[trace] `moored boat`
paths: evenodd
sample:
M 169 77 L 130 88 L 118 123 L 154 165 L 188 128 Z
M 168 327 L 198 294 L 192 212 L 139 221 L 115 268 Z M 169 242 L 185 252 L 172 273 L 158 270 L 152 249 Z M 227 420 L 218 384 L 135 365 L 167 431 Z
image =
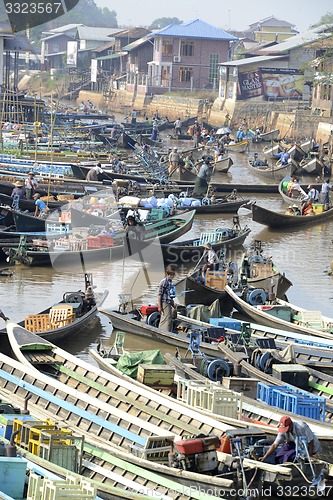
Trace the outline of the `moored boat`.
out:
M 333 207 L 314 215 L 290 215 L 283 213 L 277 213 L 253 203 L 251 206 L 252 212 L 252 217 L 254 221 L 274 229 L 282 229 L 296 227 L 294 228 L 307 224 L 318 224 L 326 221 L 333 217 Z

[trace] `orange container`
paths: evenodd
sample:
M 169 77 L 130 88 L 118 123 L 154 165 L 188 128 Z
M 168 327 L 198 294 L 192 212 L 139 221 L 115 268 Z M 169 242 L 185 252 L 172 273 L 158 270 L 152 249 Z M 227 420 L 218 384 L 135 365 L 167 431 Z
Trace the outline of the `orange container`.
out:
M 100 237 L 99 236 L 95 237 L 90 237 L 92 236 L 88 237 L 87 238 L 87 249 L 97 249 L 101 248 L 100 239 Z
M 114 245 L 114 240 L 112 236 L 103 235 L 99 235 L 98 237 L 100 241 L 100 247 L 110 247 Z
M 220 446 L 218 449 L 218 451 L 223 452 L 229 454 L 231 454 L 231 449 L 230 438 L 225 434 L 223 434 L 220 438 Z

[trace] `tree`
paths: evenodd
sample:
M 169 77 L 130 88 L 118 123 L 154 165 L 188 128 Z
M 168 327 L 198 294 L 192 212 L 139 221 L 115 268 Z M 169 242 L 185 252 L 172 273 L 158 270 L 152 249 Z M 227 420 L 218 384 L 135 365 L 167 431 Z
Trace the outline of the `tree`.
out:
M 159 18 L 153 21 L 153 22 L 149 27 L 149 29 L 160 29 L 167 26 L 171 24 L 182 24 L 183 22 L 184 21 L 177 19 L 179 18 L 173 17 L 174 18 L 162 17 L 164 18 Z
M 319 27 L 317 26 L 325 25 L 329 25 L 333 24 L 333 14 L 332 12 L 328 12 L 320 18 L 319 22 L 316 23 L 310 26 L 310 28 Z

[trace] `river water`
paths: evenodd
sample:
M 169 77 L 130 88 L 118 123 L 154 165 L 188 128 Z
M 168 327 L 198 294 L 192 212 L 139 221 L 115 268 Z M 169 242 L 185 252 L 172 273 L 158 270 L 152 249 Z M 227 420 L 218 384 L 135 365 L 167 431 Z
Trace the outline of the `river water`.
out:
M 288 297 L 291 302 L 313 310 L 319 310 L 324 314 L 332 316 L 333 294 L 333 277 L 328 274 L 332 259 L 332 237 L 333 221 L 314 226 L 306 227 L 299 230 L 273 231 L 252 221 L 250 212 L 241 208 L 239 212 L 241 224 L 250 227 L 251 232 L 244 245 L 249 246 L 254 239 L 260 239 L 264 245 L 264 253 L 273 257 L 275 263 L 294 284 L 288 292 Z M 0 307 L 12 320 L 17 321 L 29 314 L 35 314 L 59 300 L 65 292 L 78 290 L 84 286 L 83 274 L 75 270 L 62 272 L 50 267 L 40 267 L 28 268 L 17 264 L 13 269 L 13 276 L 8 278 L 0 277 Z M 154 255 L 155 259 L 154 270 L 149 265 L 143 268 L 140 262 L 133 260 L 125 263 L 121 260 L 97 265 L 87 270 L 92 272 L 96 290 L 109 289 L 109 295 L 103 307 L 118 306 L 118 294 L 132 292 L 136 303 L 157 303 L 157 285 L 164 275 L 161 257 Z M 63 348 L 91 362 L 88 352 L 88 347 L 95 347 L 100 340 L 106 347 L 113 344 L 112 328 L 107 317 L 101 313 L 89 328 L 65 342 Z M 217 174 L 214 179 L 218 182 L 243 183 L 253 184 L 265 182 L 247 171 L 247 154 L 233 154 L 234 164 L 228 174 Z M 191 231 L 181 239 L 198 236 L 202 231 L 209 231 L 221 227 L 230 227 L 233 215 L 196 216 Z M 278 194 L 251 194 L 247 195 L 259 204 L 273 210 L 282 211 L 286 206 Z M 171 348 L 127 334 L 125 343 L 125 347 L 136 350 L 160 347 L 164 353 Z M 186 268 L 180 268 L 177 277 L 184 275 Z M 310 178 L 301 179 L 302 183 L 310 182 Z

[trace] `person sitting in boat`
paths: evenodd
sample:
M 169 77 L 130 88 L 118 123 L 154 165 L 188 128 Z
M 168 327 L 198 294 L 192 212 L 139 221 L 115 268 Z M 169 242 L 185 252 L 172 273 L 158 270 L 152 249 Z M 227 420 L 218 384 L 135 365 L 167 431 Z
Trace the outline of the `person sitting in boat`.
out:
M 311 215 L 313 211 L 312 203 L 311 199 L 305 199 L 302 203 L 300 209 L 300 215 Z
M 318 203 L 319 197 L 319 191 L 313 186 L 315 185 L 310 184 L 307 189 L 309 189 L 307 196 L 307 199 L 311 200 L 311 202 Z
M 188 155 L 185 157 L 184 164 L 185 169 L 188 170 L 193 173 L 197 175 L 198 171 L 195 165 L 195 161 L 192 150 L 190 151 Z
M 34 217 L 42 217 L 46 216 L 47 212 L 48 212 L 48 208 L 46 204 L 43 200 L 40 199 L 40 195 L 39 193 L 35 193 L 33 196 L 33 198 L 35 201 L 35 210 Z
M 193 192 L 193 196 L 201 196 L 206 194 L 207 192 L 212 173 L 213 173 L 213 167 L 211 166 L 210 159 L 211 157 L 207 156 L 204 160 L 204 162 L 200 168 L 196 178 Z
M 301 198 L 302 193 L 302 189 L 299 183 L 299 180 L 295 178 L 292 182 L 288 188 L 287 195 L 292 198 Z
M 38 183 L 36 179 L 35 180 L 35 176 L 34 172 L 30 171 L 28 174 L 28 178 L 26 179 L 25 180 L 25 193 L 26 199 L 33 199 L 33 196 L 38 188 Z
M 104 230 L 103 228 L 99 234 L 102 235 L 114 237 L 115 235 L 116 234 L 114 229 L 113 228 L 112 223 L 107 223 L 104 228 Z
M 207 242 L 202 246 L 205 248 L 203 256 L 205 258 L 207 262 L 201 268 L 201 276 L 203 281 L 205 281 L 206 272 L 207 270 L 211 270 L 215 271 L 219 269 L 219 259 L 217 254 L 213 248 L 212 247 L 211 243 Z
M 15 187 L 13 189 L 11 195 L 12 198 L 17 197 L 18 197 L 19 201 L 21 199 L 25 199 L 26 195 L 25 189 L 23 186 L 23 182 L 21 181 L 16 181 L 14 184 Z
M 4 320 L 5 321 L 9 320 L 9 319 L 2 311 L 1 309 L 0 311 L 0 318 Z
M 265 454 L 258 460 L 264 461 L 277 450 L 278 446 L 282 445 L 281 449 L 275 454 L 275 464 L 281 464 L 287 462 L 293 462 L 296 456 L 296 442 L 298 438 L 305 441 L 307 446 L 308 454 L 311 458 L 321 451 L 321 446 L 318 439 L 306 422 L 300 422 L 302 423 L 294 422 L 289 416 L 282 416 L 278 425 L 278 435 Z
M 96 165 L 89 170 L 86 177 L 86 180 L 90 182 L 94 182 L 98 181 L 98 175 L 103 173 L 103 171 L 101 167 L 101 163 L 99 161 Z
M 175 275 L 175 270 L 174 266 L 170 265 L 165 268 L 165 278 L 162 279 L 159 285 L 158 292 L 158 310 L 161 315 L 159 324 L 159 328 L 168 331 L 173 331 L 173 320 L 175 319 L 174 306 L 174 302 L 175 290 L 172 281 Z
M 274 154 L 274 157 L 279 158 L 281 165 L 287 165 L 291 156 L 286 147 L 282 152 Z

